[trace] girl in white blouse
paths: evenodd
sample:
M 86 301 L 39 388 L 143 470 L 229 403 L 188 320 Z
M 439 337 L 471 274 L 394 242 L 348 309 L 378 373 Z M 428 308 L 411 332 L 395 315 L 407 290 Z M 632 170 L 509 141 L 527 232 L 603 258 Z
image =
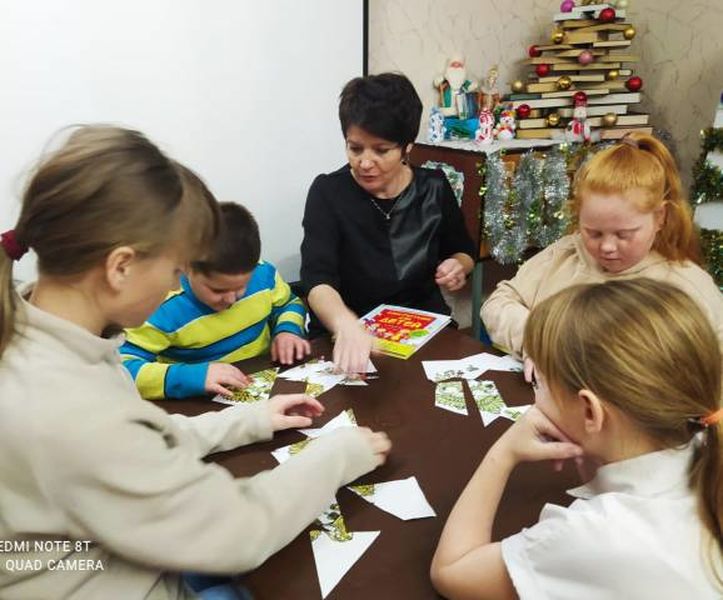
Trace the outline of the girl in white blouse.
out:
M 535 405 L 506 432 L 487 453 L 450 514 L 432 563 L 431 576 L 436 589 L 448 598 L 614 599 L 721 598 L 723 495 L 722 467 L 721 351 L 711 325 L 697 304 L 675 286 L 646 279 L 573 286 L 534 307 L 525 330 L 524 345 L 534 364 Z M 569 457 L 581 463 L 584 456 L 600 465 L 594 478 L 569 493 L 577 498 L 569 508 L 545 505 L 537 524 L 497 543 L 491 540 L 492 523 L 510 472 L 520 462 L 552 459 L 558 467 Z

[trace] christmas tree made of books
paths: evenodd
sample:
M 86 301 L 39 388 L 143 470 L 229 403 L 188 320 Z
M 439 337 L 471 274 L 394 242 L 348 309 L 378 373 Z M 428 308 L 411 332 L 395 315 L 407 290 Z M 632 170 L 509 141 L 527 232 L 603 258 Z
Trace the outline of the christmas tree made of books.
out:
M 629 109 L 641 101 L 642 79 L 631 69 L 639 59 L 627 51 L 637 32 L 632 24 L 625 22 L 625 0 L 617 0 L 618 8 L 608 3 L 575 5 L 574 0 L 563 0 L 561 12 L 555 15 L 550 44 L 531 46 L 528 50 L 529 57 L 524 63 L 533 67 L 526 82 L 514 81 L 509 99 L 517 113 L 518 120 L 516 137 L 532 139 L 564 137 L 566 128 L 576 115 L 575 107 L 584 106 L 583 115 L 594 139 L 616 139 L 633 130 L 651 133 L 648 114 L 633 112 Z

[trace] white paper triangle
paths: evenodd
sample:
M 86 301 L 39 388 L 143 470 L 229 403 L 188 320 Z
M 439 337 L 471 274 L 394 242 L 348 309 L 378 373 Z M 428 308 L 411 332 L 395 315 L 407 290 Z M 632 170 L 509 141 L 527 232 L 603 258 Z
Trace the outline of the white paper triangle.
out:
M 328 422 L 321 428 L 317 428 L 299 429 L 298 431 L 308 437 L 315 438 L 329 433 L 339 428 L 346 427 L 356 427 L 356 420 L 352 409 L 348 409 L 341 412 L 335 417 Z
M 422 518 L 435 517 L 436 513 L 428 502 L 415 477 L 412 476 L 406 479 L 358 486 L 347 486 L 351 490 L 369 502 L 403 520 L 409 520 Z
M 499 416 L 507 418 L 513 421 L 517 421 L 532 405 L 524 405 L 520 406 L 505 406 L 502 410 Z
M 346 541 L 336 541 L 327 534 L 319 531 L 312 531 L 310 533 L 313 553 L 322 596 L 323 599 L 328 595 L 346 573 L 358 560 L 379 535 L 380 531 L 353 532 L 350 539 Z

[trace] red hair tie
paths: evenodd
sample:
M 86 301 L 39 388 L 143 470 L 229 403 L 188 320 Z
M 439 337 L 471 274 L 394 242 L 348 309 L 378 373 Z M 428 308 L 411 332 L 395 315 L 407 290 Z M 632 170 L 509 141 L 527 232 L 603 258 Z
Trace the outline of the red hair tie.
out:
M 24 254 L 28 251 L 28 247 L 17 240 L 15 230 L 8 230 L 0 235 L 0 244 L 8 257 L 14 261 L 20 260 Z
M 700 419 L 701 424 L 705 427 L 719 423 L 723 417 L 723 408 L 721 408 L 716 411 L 712 412 L 705 416 Z

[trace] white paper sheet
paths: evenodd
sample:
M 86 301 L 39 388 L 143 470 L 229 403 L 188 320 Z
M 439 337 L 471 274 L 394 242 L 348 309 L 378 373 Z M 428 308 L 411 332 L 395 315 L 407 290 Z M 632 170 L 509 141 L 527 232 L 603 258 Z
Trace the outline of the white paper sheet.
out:
M 352 409 L 348 409 L 343 411 L 320 428 L 316 428 L 298 429 L 299 432 L 311 438 L 315 438 L 329 433 L 341 427 L 357 427 L 356 419 Z
M 353 566 L 380 534 L 378 531 L 353 532 L 347 541 L 337 541 L 323 531 L 315 530 L 310 532 L 311 544 L 322 596 L 324 599 L 329 594 L 347 572 Z
M 347 486 L 351 490 L 369 502 L 403 520 L 409 520 L 422 518 L 435 517 L 436 513 L 428 502 L 415 477 L 412 476 L 406 479 L 359 486 Z

